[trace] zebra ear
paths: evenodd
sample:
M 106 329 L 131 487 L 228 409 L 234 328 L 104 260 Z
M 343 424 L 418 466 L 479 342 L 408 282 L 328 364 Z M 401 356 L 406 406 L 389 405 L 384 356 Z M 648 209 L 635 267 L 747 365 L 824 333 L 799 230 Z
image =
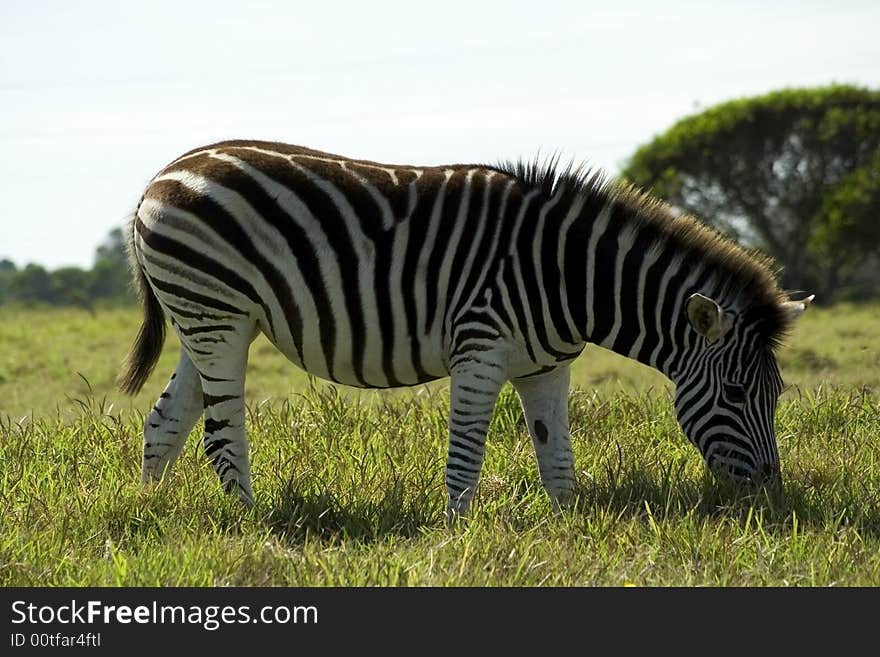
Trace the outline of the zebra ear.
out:
M 686 315 L 690 325 L 696 332 L 704 337 L 710 344 L 715 342 L 725 334 L 731 328 L 731 322 L 719 305 L 713 300 L 699 293 L 695 293 L 688 298 L 685 309 Z
M 793 321 L 799 317 L 813 301 L 816 295 L 812 294 L 803 299 L 796 301 L 790 300 L 782 304 L 785 311 L 791 321 Z

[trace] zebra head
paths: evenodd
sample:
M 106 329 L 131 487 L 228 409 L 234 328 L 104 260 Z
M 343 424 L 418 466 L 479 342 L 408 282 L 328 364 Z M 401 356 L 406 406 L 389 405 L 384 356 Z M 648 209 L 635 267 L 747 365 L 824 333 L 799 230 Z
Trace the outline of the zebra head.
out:
M 711 298 L 695 292 L 685 303 L 686 330 L 694 331 L 685 364 L 672 376 L 676 386 L 675 407 L 678 420 L 688 439 L 698 448 L 711 471 L 726 475 L 737 481 L 779 480 L 780 466 L 774 427 L 776 406 L 783 384 L 773 351 L 775 340 L 763 330 L 765 312 L 738 312 L 724 309 Z M 775 310 L 784 327 L 794 321 L 813 300 L 812 295 L 802 301 L 782 301 Z

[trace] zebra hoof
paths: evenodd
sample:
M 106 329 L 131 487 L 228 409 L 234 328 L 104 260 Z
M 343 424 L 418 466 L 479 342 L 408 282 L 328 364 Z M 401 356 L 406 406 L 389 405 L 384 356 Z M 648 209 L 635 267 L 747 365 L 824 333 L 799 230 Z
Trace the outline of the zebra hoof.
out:
M 460 503 L 458 504 L 449 504 L 446 511 L 446 518 L 447 526 L 453 528 L 467 521 L 469 517 L 469 505 Z
M 577 501 L 577 497 L 570 492 L 550 496 L 551 506 L 553 514 L 558 516 L 564 512 L 570 511 L 575 508 Z
M 255 503 L 254 500 L 254 496 L 250 486 L 242 484 L 233 478 L 224 483 L 224 489 L 226 493 L 231 495 L 235 494 L 247 508 L 253 508 Z

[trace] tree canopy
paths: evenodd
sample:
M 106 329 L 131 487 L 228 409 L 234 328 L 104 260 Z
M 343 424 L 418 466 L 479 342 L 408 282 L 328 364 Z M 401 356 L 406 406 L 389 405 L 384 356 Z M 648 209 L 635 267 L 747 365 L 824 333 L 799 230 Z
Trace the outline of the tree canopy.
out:
M 726 102 L 685 118 L 637 150 L 624 167 L 623 177 L 663 198 L 682 211 L 690 213 L 732 235 L 747 246 L 759 248 L 775 258 L 781 267 L 784 286 L 816 292 L 827 302 L 845 286 L 866 275 L 865 266 L 880 255 L 880 91 L 846 85 L 833 85 L 819 88 L 785 89 L 763 95 Z
M 63 267 L 50 272 L 38 264 L 31 263 L 20 269 L 9 259 L 0 260 L 0 302 L 34 302 L 68 306 L 78 306 L 92 309 L 96 302 L 115 304 L 132 302 L 134 297 L 130 284 L 131 277 L 128 267 L 124 236 L 121 227 L 110 232 L 104 242 L 96 250 L 93 268 L 87 270 L 77 267 Z

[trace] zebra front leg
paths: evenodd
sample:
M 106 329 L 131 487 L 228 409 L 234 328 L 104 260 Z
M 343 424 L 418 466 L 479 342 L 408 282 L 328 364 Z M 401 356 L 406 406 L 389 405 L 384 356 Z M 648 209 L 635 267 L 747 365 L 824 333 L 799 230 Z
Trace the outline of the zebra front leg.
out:
M 525 417 L 535 450 L 540 474 L 543 484 L 549 495 L 554 511 L 569 505 L 573 498 L 575 484 L 574 471 L 574 461 L 569 432 L 568 401 L 570 370 L 568 366 L 562 366 L 548 373 L 511 381 L 521 400 Z
M 161 480 L 180 454 L 187 438 L 203 409 L 202 398 L 202 386 L 197 372 L 185 350 L 181 349 L 178 365 L 169 382 L 145 420 L 143 433 L 142 484 Z
M 476 488 L 484 457 L 486 436 L 497 398 L 504 381 L 500 367 L 492 364 L 471 359 L 467 359 L 452 367 L 451 376 L 451 397 L 449 421 L 449 443 L 446 468 L 446 483 L 448 495 L 447 519 L 452 522 L 458 517 L 467 516 Z

